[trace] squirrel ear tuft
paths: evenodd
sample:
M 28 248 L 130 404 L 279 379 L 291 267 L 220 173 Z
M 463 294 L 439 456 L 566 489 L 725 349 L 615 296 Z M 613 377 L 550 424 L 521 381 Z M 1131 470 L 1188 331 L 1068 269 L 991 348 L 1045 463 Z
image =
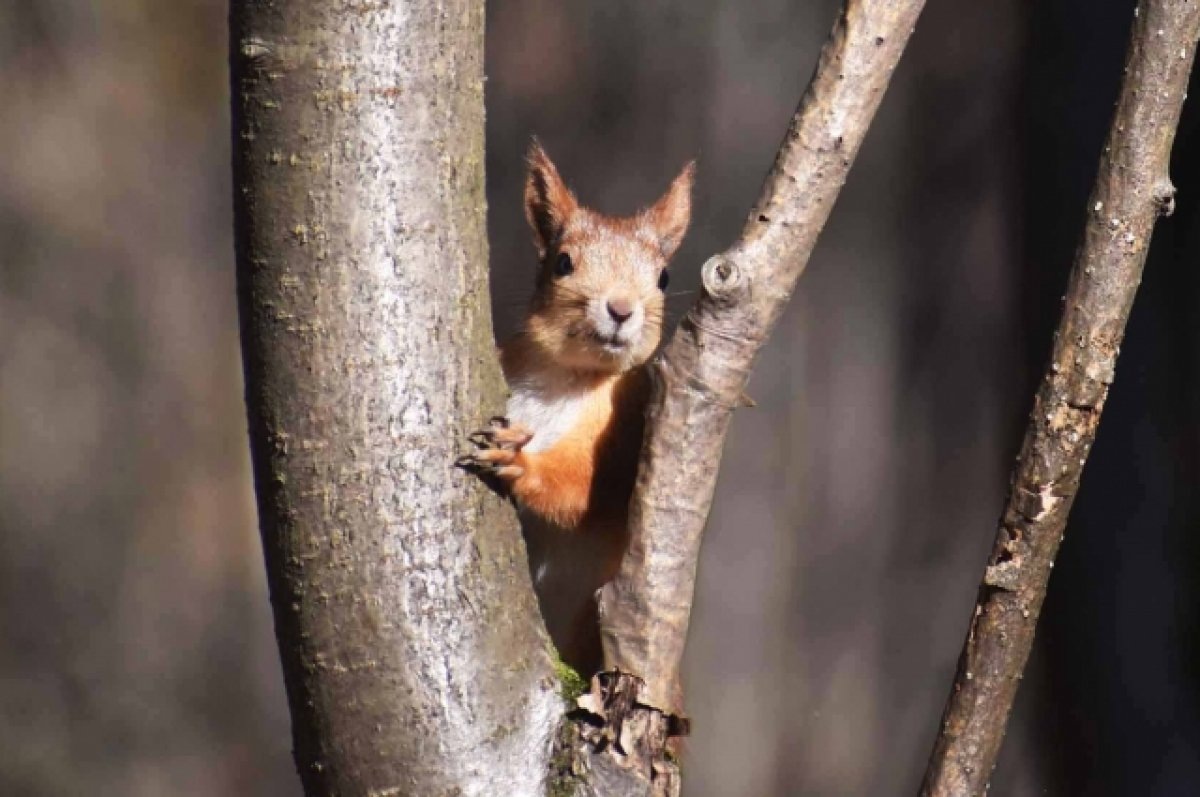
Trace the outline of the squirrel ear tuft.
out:
M 691 207 L 691 194 L 695 178 L 696 162 L 691 160 L 683 168 L 666 192 L 654 205 L 644 212 L 644 219 L 657 241 L 664 258 L 670 259 L 681 243 L 690 223 Z
M 577 201 L 562 179 L 558 171 L 535 137 L 531 141 L 527 155 L 527 176 L 524 192 L 524 201 L 526 218 L 534 234 L 534 242 L 541 260 L 548 252 L 556 247 L 568 222 L 577 209 Z

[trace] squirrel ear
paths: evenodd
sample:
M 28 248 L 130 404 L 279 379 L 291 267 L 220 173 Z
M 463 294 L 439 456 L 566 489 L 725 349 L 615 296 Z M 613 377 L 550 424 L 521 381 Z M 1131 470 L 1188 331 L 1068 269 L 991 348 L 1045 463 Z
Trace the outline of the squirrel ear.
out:
M 525 215 L 534 235 L 534 242 L 538 252 L 539 259 L 544 258 L 547 252 L 556 247 L 570 218 L 577 209 L 577 201 L 565 184 L 558 171 L 535 137 L 531 141 L 527 155 L 527 176 L 524 193 Z
M 666 192 L 654 205 L 644 212 L 644 220 L 657 241 L 664 258 L 669 259 L 678 248 L 689 226 L 691 209 L 691 194 L 694 182 L 696 163 L 692 161 L 685 165 Z

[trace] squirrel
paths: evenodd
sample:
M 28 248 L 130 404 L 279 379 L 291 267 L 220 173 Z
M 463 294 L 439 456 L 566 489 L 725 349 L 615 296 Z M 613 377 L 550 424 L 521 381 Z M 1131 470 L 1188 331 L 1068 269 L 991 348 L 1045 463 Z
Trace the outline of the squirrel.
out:
M 529 146 L 523 204 L 539 261 L 533 297 L 520 331 L 500 348 L 501 365 L 511 392 L 505 416 L 493 418 L 488 427 L 469 435 L 477 448 L 456 463 L 482 477 L 517 504 L 535 588 L 547 627 L 562 660 L 586 676 L 602 668 L 595 592 L 615 575 L 628 542 L 628 506 L 635 481 L 650 384 L 645 364 L 660 343 L 669 260 L 679 247 L 689 225 L 695 162 L 688 162 L 656 203 L 630 217 L 611 217 L 581 206 L 535 138 Z

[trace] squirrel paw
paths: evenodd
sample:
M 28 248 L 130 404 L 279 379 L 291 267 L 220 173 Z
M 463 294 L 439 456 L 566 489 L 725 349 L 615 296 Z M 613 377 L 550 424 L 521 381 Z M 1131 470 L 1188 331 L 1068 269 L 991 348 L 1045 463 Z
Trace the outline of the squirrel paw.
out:
M 498 416 L 491 419 L 487 428 L 472 432 L 467 438 L 478 448 L 473 452 L 458 458 L 455 463 L 457 467 L 482 476 L 495 477 L 510 483 L 524 474 L 524 468 L 515 463 L 521 450 L 533 437 L 533 433 L 521 425 L 511 423 L 508 419 Z
M 533 432 L 522 425 L 513 423 L 503 416 L 495 416 L 489 420 L 489 427 L 470 433 L 469 438 L 479 449 L 498 448 L 514 451 L 520 451 L 533 437 Z

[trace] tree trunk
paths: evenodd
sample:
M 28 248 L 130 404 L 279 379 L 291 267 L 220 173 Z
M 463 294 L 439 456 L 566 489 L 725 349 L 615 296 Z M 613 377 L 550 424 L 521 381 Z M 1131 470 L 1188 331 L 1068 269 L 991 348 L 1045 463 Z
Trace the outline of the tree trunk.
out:
M 512 510 L 451 467 L 470 425 L 503 404 L 502 381 L 493 352 L 488 286 L 483 163 L 483 0 L 377 3 L 235 0 L 230 11 L 238 287 L 250 432 L 264 552 L 292 717 L 296 760 L 307 795 L 520 795 L 540 793 L 562 705 Z

